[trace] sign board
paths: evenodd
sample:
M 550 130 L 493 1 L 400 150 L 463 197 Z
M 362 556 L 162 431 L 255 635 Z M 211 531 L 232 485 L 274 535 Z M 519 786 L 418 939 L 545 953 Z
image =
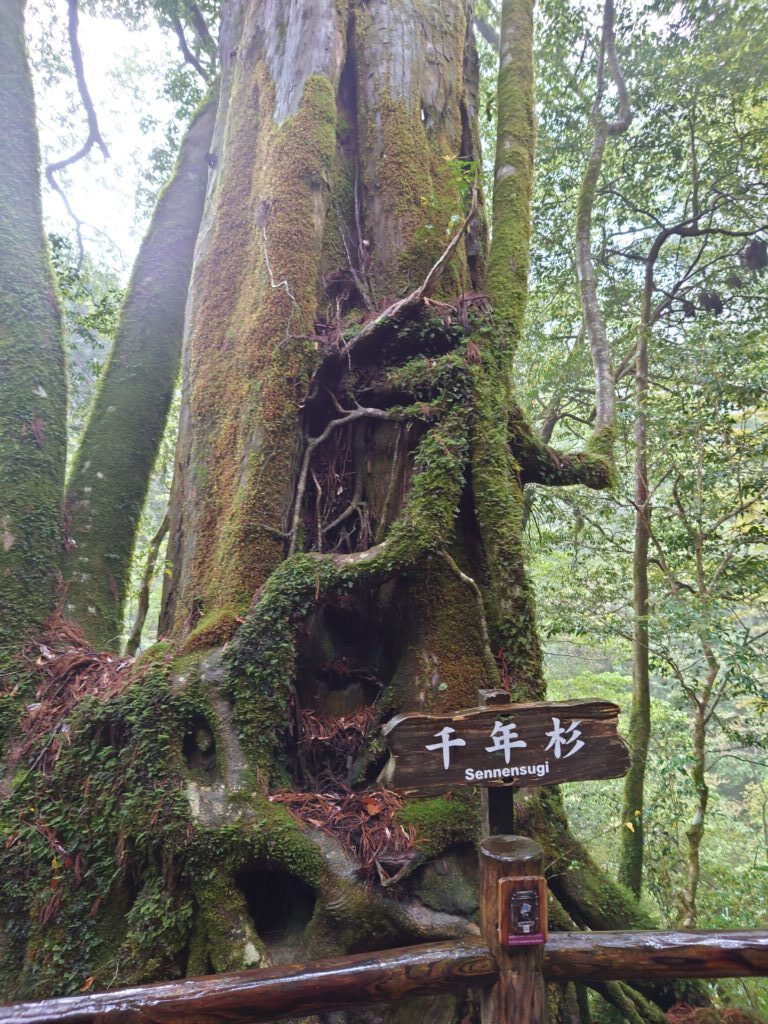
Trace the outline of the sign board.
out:
M 614 778 L 626 774 L 630 761 L 628 748 L 617 732 L 618 706 L 603 700 L 533 703 L 474 708 L 440 716 L 412 713 L 397 715 L 381 729 L 394 761 L 385 770 L 386 781 L 393 788 L 406 791 L 444 790 L 458 786 L 539 786 L 565 782 Z

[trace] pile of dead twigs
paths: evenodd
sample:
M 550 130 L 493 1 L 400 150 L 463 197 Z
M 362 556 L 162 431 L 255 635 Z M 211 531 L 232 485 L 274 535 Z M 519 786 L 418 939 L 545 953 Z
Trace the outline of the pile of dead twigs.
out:
M 324 714 L 309 708 L 298 708 L 296 715 L 299 760 L 306 774 L 320 780 L 328 780 L 333 785 L 340 779 L 346 779 L 347 785 L 351 783 L 351 773 L 373 723 L 374 715 L 370 707 L 364 706 L 355 711 L 343 716 Z
M 21 725 L 22 736 L 10 753 L 11 764 L 32 760 L 29 768 L 36 768 L 45 773 L 51 770 L 69 739 L 68 719 L 74 707 L 87 696 L 105 700 L 119 693 L 128 685 L 131 675 L 129 670 L 135 659 L 97 651 L 91 647 L 78 627 L 66 622 L 57 614 L 49 622 L 45 633 L 27 645 L 23 656 L 39 671 L 40 679 L 35 692 L 35 701 L 27 706 Z
M 396 823 L 394 819 L 403 802 L 396 793 L 384 789 L 358 792 L 339 785 L 335 790 L 318 793 L 280 791 L 271 796 L 270 800 L 285 804 L 294 816 L 305 826 L 317 828 L 340 841 L 360 861 L 360 874 L 372 881 L 376 877 L 385 888 L 400 880 L 412 869 L 417 858 L 417 853 L 414 847 L 414 832 Z

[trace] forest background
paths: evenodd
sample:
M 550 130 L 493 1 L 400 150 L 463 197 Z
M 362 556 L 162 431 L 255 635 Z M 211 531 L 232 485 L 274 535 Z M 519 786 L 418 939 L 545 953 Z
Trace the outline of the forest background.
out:
M 594 198 L 592 244 L 602 310 L 617 358 L 619 412 L 617 479 L 610 491 L 526 489 L 526 540 L 546 653 L 549 698 L 605 697 L 632 711 L 640 718 L 638 642 L 647 649 L 651 730 L 643 797 L 633 800 L 621 781 L 575 785 L 565 798 L 574 829 L 607 871 L 632 883 L 633 843 L 644 849 L 643 895 L 663 923 L 713 927 L 764 927 L 768 910 L 768 709 L 766 583 L 768 300 L 765 264 L 768 185 L 768 97 L 763 80 L 768 58 L 768 17 L 758 2 L 658 2 L 617 5 L 617 44 L 635 117 L 630 128 L 609 144 Z M 110 110 L 140 107 L 136 151 L 108 161 L 95 150 L 55 176 L 82 224 L 60 215 L 61 195 L 46 198 L 50 246 L 64 302 L 70 383 L 69 448 L 74 453 L 114 335 L 131 255 L 124 240 L 84 208 L 82 182 L 115 175 L 135 201 L 135 233 L 139 235 L 176 158 L 181 136 L 213 73 L 205 38 L 183 28 L 173 5 L 91 4 L 82 9 L 107 50 L 113 37 L 124 41 L 110 54 L 109 86 L 94 84 L 86 45 L 83 54 L 101 132 L 108 145 L 123 129 Z M 543 437 L 566 451 L 580 449 L 594 422 L 592 371 L 575 266 L 575 230 L 591 141 L 591 119 L 602 6 L 547 0 L 537 10 L 536 62 L 538 132 L 530 302 L 518 359 L 518 398 L 532 412 Z M 27 13 L 45 166 L 76 148 L 84 115 L 70 65 L 65 11 L 41 4 Z M 165 570 L 164 531 L 178 415 L 178 399 L 170 415 L 137 539 L 121 646 L 142 650 L 154 642 Z M 492 156 L 499 11 L 488 3 L 478 5 L 485 160 Z M 763 982 L 732 982 L 716 986 L 722 999 L 768 1014 L 768 993 Z M 126 56 L 119 49 L 150 24 L 162 63 Z M 468 192 L 477 171 L 492 192 L 491 165 L 476 168 L 456 161 L 453 172 Z M 637 615 L 638 557 L 651 591 L 646 615 Z M 216 11 L 201 4 L 212 33 Z

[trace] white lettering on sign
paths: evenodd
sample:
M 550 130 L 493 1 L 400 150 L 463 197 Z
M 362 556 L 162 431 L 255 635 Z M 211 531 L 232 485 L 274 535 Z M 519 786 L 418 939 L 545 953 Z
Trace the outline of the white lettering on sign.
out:
M 568 759 L 586 746 L 579 728 L 582 720 L 572 720 L 567 728 L 563 727 L 559 718 L 552 716 L 553 729 L 544 733 L 550 739 L 544 751 L 552 750 L 555 760 Z M 506 765 L 509 766 L 513 749 L 527 749 L 528 742 L 519 738 L 516 722 L 503 723 L 497 719 L 490 735 L 493 745 L 484 747 L 487 753 L 503 753 Z M 424 745 L 427 751 L 441 751 L 444 770 L 449 770 L 451 761 L 451 748 L 467 746 L 466 740 L 452 736 L 456 731 L 452 726 L 446 726 L 439 732 L 434 734 L 439 743 Z M 507 778 L 513 775 L 526 774 L 543 776 L 549 772 L 549 761 L 536 765 L 509 769 L 466 770 L 475 774 L 471 777 L 465 773 L 467 780 L 486 778 Z
M 508 765 L 510 761 L 511 751 L 514 748 L 524 748 L 528 746 L 525 741 L 518 739 L 517 727 L 515 723 L 504 724 L 497 720 L 494 727 L 491 737 L 493 745 L 485 748 L 487 752 L 492 753 L 503 751 L 506 764 Z
M 467 768 L 464 773 L 465 781 L 469 782 L 490 779 L 510 778 L 528 775 L 541 778 L 550 772 L 550 763 L 546 762 L 527 766 L 510 766 L 502 768 L 482 769 Z
M 555 759 L 571 757 L 585 746 L 585 742 L 579 738 L 582 734 L 578 727 L 582 720 L 572 720 L 568 728 L 564 729 L 561 725 L 559 718 L 552 717 L 553 729 L 545 734 L 551 739 L 545 750 L 553 750 Z M 563 756 L 562 749 L 572 744 L 572 749 Z
M 443 765 L 446 770 L 450 767 L 450 748 L 456 746 L 466 746 L 466 741 L 459 738 L 451 739 L 451 735 L 457 730 L 450 726 L 446 726 L 439 732 L 434 735 L 440 739 L 439 743 L 424 746 L 428 751 L 437 750 L 442 750 L 443 760 Z

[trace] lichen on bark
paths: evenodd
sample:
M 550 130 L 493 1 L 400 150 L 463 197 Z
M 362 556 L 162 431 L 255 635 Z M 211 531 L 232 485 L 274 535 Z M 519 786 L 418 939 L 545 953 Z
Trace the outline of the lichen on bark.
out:
M 24 41 L 24 2 L 12 0 L 0 9 L 0 210 L 0 370 L 3 398 L 0 408 L 0 659 L 18 648 L 19 640 L 38 627 L 53 609 L 61 546 L 61 516 L 66 446 L 66 381 L 60 309 L 43 232 L 40 192 L 40 157 L 35 127 L 35 106 Z

